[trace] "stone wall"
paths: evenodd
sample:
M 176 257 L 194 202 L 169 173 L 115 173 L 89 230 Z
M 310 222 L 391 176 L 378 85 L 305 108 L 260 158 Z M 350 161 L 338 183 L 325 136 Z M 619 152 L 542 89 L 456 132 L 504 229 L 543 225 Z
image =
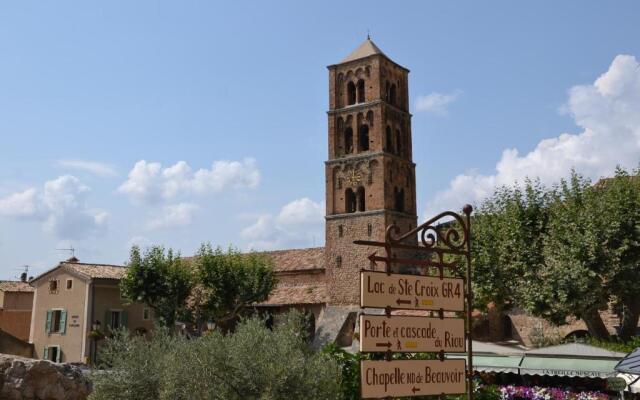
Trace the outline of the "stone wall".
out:
M 4 400 L 82 400 L 87 399 L 91 391 L 91 383 L 83 374 L 79 367 L 69 364 L 58 364 L 43 360 L 37 360 L 0 354 L 0 398 Z

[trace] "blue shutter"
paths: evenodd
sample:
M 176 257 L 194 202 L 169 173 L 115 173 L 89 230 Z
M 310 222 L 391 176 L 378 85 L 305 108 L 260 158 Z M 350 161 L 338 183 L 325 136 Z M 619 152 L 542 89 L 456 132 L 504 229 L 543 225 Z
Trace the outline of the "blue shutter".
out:
M 46 346 L 45 345 L 43 352 L 43 359 L 44 359 L 48 360 L 49 356 L 49 348 Z
M 50 310 L 48 310 L 46 316 L 45 332 L 48 334 L 51 332 L 52 318 L 53 312 Z
M 60 323 L 60 327 L 59 331 L 61 334 L 65 334 L 66 332 L 66 326 L 67 312 L 68 311 L 64 310 L 62 312 L 61 310 Z
M 61 362 L 61 354 L 62 352 L 60 347 L 58 345 L 57 349 L 56 362 L 59 363 Z

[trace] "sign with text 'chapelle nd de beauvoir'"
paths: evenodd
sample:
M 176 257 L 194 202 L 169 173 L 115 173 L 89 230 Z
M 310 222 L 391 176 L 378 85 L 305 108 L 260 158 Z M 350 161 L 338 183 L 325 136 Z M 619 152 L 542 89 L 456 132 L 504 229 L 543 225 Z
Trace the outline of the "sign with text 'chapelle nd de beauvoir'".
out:
M 360 352 L 379 352 L 389 350 L 395 352 L 438 352 L 442 350 L 446 352 L 465 352 L 465 340 L 464 319 L 458 318 L 437 318 L 410 316 L 396 316 L 366 315 L 362 314 L 360 318 Z
M 361 274 L 361 307 L 382 308 L 392 308 L 424 310 L 464 311 L 464 280 L 457 278 L 442 278 L 416 275 L 388 274 L 384 272 L 364 271 Z
M 455 359 L 453 360 L 410 360 L 376 361 L 366 360 L 361 362 L 361 398 L 376 398 L 449 394 L 464 393 L 466 383 L 466 365 L 464 359 Z

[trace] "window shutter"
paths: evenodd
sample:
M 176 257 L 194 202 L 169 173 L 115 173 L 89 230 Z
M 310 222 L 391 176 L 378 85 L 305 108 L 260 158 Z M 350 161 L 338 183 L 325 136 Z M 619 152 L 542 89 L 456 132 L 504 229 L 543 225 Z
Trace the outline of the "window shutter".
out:
M 127 311 L 122 311 L 121 314 L 121 321 L 120 321 L 122 326 L 126 328 L 128 328 L 128 315 Z
M 62 352 L 60 347 L 57 348 L 56 362 L 59 363 L 61 362 L 61 354 Z
M 61 310 L 60 323 L 60 329 L 59 331 L 61 334 L 65 334 L 66 332 L 66 326 L 67 312 L 68 311 L 64 310 L 62 312 Z
M 45 332 L 48 334 L 51 332 L 52 318 L 53 312 L 50 310 L 48 310 L 46 316 Z
M 45 345 L 43 352 L 43 359 L 48 360 L 49 356 L 49 348 L 46 346 Z
M 106 312 L 105 310 L 105 317 L 104 319 L 105 329 L 109 329 L 112 325 L 111 317 L 111 313 L 108 309 Z

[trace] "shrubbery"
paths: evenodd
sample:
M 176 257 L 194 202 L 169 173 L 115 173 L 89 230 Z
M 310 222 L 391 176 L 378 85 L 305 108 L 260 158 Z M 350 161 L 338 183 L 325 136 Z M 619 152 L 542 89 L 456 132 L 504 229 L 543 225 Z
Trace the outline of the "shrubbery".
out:
M 196 339 L 188 340 L 178 336 L 173 336 L 162 330 L 157 330 L 151 340 L 120 334 L 116 338 L 107 340 L 101 351 L 102 363 L 105 369 L 93 374 L 95 392 L 91 395 L 91 400 L 140 399 L 184 400 L 215 399 L 322 399 L 333 400 L 341 398 L 341 372 L 337 362 L 325 353 L 311 351 L 305 340 L 305 327 L 300 314 L 295 312 L 287 315 L 283 322 L 270 330 L 265 327 L 264 321 L 258 318 L 250 318 L 240 323 L 233 334 L 223 335 L 217 332 Z

